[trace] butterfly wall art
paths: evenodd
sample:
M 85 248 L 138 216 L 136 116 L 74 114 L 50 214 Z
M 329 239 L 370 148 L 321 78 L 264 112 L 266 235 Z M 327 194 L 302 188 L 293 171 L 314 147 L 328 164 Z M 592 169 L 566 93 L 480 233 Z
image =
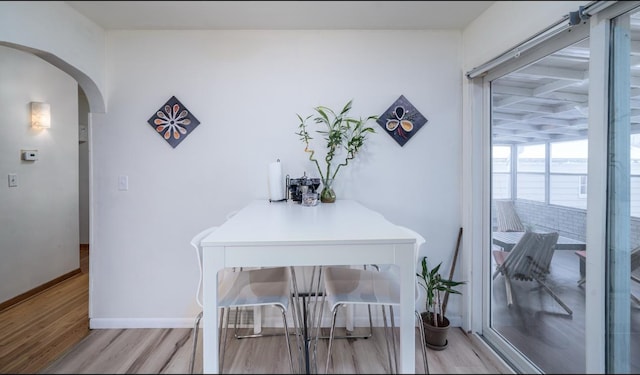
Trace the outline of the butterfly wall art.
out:
M 377 123 L 402 147 L 428 120 L 402 95 L 378 118 Z
M 200 123 L 190 111 L 173 95 L 147 122 L 174 148 L 188 136 Z

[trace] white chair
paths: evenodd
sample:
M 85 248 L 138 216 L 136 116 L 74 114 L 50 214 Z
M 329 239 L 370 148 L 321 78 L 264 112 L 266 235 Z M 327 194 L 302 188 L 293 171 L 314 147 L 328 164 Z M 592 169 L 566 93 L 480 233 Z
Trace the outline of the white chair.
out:
M 270 336 L 281 335 L 284 333 L 267 334 L 261 333 L 256 333 L 243 335 L 239 334 L 238 323 L 240 315 L 240 307 L 235 307 L 234 333 L 234 337 L 237 339 L 254 338 Z M 227 213 L 225 217 L 225 221 L 227 221 L 234 217 L 240 210 L 234 210 Z M 252 306 L 253 308 L 254 318 L 259 318 L 261 315 L 260 306 Z M 258 269 L 254 267 L 234 267 L 231 269 L 235 272 L 239 270 L 241 271 L 245 270 Z
M 290 305 L 291 293 L 291 275 L 288 267 L 275 267 L 271 268 L 246 270 L 221 270 L 218 275 L 218 294 L 217 307 L 223 310 L 220 316 L 220 333 L 218 339 L 220 343 L 220 372 L 223 372 L 224 350 L 226 342 L 226 333 L 229 324 L 228 313 L 231 307 L 272 306 L 277 308 L 281 311 L 284 329 L 284 336 L 289 355 L 290 372 L 294 373 L 293 359 L 288 332 L 288 327 L 286 315 Z M 202 280 L 202 248 L 200 244 L 203 238 L 215 231 L 218 227 L 212 227 L 202 231 L 193 237 L 191 244 L 196 250 L 200 275 L 196 296 L 196 303 L 203 309 Z M 203 313 L 201 309 L 195 320 L 192 357 L 190 363 L 190 373 L 193 373 L 199 326 Z M 225 313 L 227 317 L 227 329 L 225 329 L 224 341 L 222 335 Z M 294 331 L 298 331 L 296 322 L 294 318 Z
M 324 268 L 325 297 L 329 304 L 332 314 L 332 318 L 325 369 L 327 374 L 331 361 L 331 354 L 337 314 L 340 308 L 347 305 L 380 305 L 382 311 L 387 348 L 387 352 L 390 372 L 397 371 L 397 362 L 396 343 L 394 331 L 395 327 L 393 307 L 400 307 L 400 293 L 399 278 L 396 272 L 392 269 L 382 271 L 367 269 L 360 269 L 330 266 Z M 425 372 L 429 374 L 424 328 L 420 314 L 416 309 L 415 314 L 417 319 L 422 348 Z M 416 238 L 416 261 L 421 246 L 425 243 L 425 239 L 419 234 L 407 228 L 403 228 L 413 234 Z M 390 309 L 391 333 L 387 324 L 386 307 Z M 388 338 L 392 337 L 393 362 Z M 416 282 L 416 300 L 420 296 Z

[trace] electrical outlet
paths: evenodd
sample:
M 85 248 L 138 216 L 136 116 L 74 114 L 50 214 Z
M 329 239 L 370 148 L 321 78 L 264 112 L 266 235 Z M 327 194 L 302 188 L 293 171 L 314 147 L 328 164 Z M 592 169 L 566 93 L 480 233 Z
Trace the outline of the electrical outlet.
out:
M 8 175 L 8 186 L 11 187 L 17 187 L 18 185 L 18 183 L 17 174 L 12 173 Z

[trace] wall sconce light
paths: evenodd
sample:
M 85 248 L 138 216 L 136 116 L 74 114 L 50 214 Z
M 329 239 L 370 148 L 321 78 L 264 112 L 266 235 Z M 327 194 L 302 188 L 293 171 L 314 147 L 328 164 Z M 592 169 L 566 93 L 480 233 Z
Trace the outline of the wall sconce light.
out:
M 50 113 L 50 104 L 41 102 L 31 102 L 31 123 L 33 128 L 51 128 Z

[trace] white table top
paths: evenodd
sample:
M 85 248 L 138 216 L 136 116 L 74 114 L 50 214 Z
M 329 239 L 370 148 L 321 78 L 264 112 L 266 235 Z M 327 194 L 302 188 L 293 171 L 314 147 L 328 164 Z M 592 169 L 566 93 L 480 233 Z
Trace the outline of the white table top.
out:
M 402 229 L 386 220 L 382 215 L 352 200 L 338 200 L 334 203 L 320 203 L 316 206 L 307 207 L 294 202 L 270 202 L 266 200 L 256 200 L 241 210 L 211 235 L 202 240 L 202 246 L 213 246 L 284 245 L 307 245 L 316 243 L 326 245 L 338 244 L 377 243 L 415 243 L 415 238 Z

